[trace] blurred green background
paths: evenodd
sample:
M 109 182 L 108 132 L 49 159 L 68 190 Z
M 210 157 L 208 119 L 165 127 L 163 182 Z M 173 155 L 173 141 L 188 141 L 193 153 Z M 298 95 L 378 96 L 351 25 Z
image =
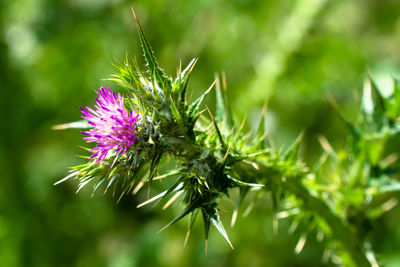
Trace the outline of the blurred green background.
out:
M 67 167 L 84 162 L 75 155 L 85 153 L 77 145 L 85 145 L 78 130 L 52 131 L 51 125 L 78 120 L 80 116 L 79 106 L 94 104 L 95 89 L 112 84 L 101 80 L 114 72 L 111 63 L 124 59 L 126 54 L 140 58 L 141 54 L 130 8 L 133 4 L 161 64 L 169 74 L 175 75 L 180 59 L 185 66 L 193 57 L 200 57 L 190 84 L 193 98 L 205 90 L 212 82 L 216 72 L 226 71 L 230 102 L 238 122 L 247 116 L 249 130 L 257 123 L 262 105 L 268 100 L 268 121 L 266 127 L 277 146 L 290 143 L 303 128 L 306 132 L 302 157 L 311 165 L 321 152 L 316 136 L 325 135 L 337 149 L 344 148 L 344 132 L 327 99 L 332 94 L 346 114 L 352 118 L 356 117 L 358 93 L 369 70 L 380 84 L 387 82 L 388 74 L 400 78 L 400 1 L 396 0 L 268 0 L 198 0 L 186 1 L 156 0 L 129 1 L 123 0 L 0 0 L 0 86 L 1 90 L 0 201 L 0 266 L 309 266 L 333 266 L 322 262 L 323 245 L 309 238 L 301 255 L 294 255 L 299 233 L 288 234 L 289 220 L 280 221 L 278 234 L 273 232 L 270 204 L 264 198 L 246 218 L 239 217 L 237 225 L 228 231 L 235 249 L 231 249 L 215 231 L 211 233 L 207 257 L 204 252 L 203 227 L 198 223 L 187 246 L 182 247 L 187 228 L 184 221 L 157 235 L 158 230 L 172 219 L 178 209 L 162 211 L 160 207 L 136 209 L 136 205 L 147 197 L 145 193 L 126 197 L 119 203 L 112 193 L 91 195 L 89 188 L 76 195 L 76 184 L 72 181 L 56 186 L 52 184 L 67 174 Z M 372 238 L 379 258 L 389 266 L 400 266 L 400 209 L 396 208 L 379 219 Z M 222 204 L 223 223 L 228 227 L 233 206 L 232 201 L 226 200 Z M 212 107 L 215 101 L 212 96 L 206 102 Z

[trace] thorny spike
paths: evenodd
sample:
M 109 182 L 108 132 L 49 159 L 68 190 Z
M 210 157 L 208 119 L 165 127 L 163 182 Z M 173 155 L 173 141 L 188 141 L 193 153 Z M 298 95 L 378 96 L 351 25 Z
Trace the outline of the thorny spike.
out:
M 174 196 L 170 198 L 166 204 L 162 207 L 163 210 L 167 209 L 184 191 L 177 191 Z
M 225 146 L 225 143 L 223 139 L 222 135 L 216 122 L 211 112 L 208 107 L 207 105 L 206 108 L 212 120 L 214 126 L 217 133 L 217 135 L 222 146 Z

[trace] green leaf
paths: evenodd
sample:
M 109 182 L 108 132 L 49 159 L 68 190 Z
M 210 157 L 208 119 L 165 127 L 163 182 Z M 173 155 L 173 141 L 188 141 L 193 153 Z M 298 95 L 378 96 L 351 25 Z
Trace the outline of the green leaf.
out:
M 168 224 L 158 231 L 158 233 L 164 230 L 171 225 L 175 223 L 184 217 L 188 214 L 195 210 L 197 207 L 198 209 L 198 202 L 191 202 L 183 211 L 170 222 Z
M 231 116 L 231 112 L 228 103 L 228 101 L 226 93 L 226 86 L 225 77 L 223 73 L 223 78 L 222 85 L 221 87 L 221 82 L 218 76 L 216 76 L 216 112 L 215 121 L 219 123 L 221 122 L 229 128 L 233 127 L 233 121 Z
M 209 232 L 210 226 L 211 224 L 210 219 L 207 213 L 206 209 L 203 208 L 201 209 L 203 218 L 205 234 L 205 239 L 207 243 Z
M 400 81 L 393 79 L 394 89 L 392 94 L 388 100 L 387 103 L 387 115 L 389 119 L 391 119 L 392 123 L 393 121 L 394 123 L 399 116 L 400 114 Z
M 271 191 L 272 205 L 274 210 L 276 211 L 278 209 L 282 194 L 282 188 L 277 186 L 273 185 Z
M 207 241 L 209 230 L 210 224 L 212 221 L 212 223 L 218 231 L 225 239 L 231 247 L 233 250 L 233 247 L 224 228 L 219 216 L 216 206 L 215 202 L 214 204 L 209 204 L 206 206 L 202 207 L 202 211 L 204 224 L 205 228 L 205 238 Z
M 362 97 L 361 106 L 363 113 L 367 115 L 368 116 L 372 116 L 372 115 L 374 112 L 374 104 L 372 99 L 371 86 L 371 81 L 369 80 L 367 81 L 366 81 L 363 88 L 363 92 Z
M 188 117 L 191 118 L 192 122 L 194 122 L 193 119 L 198 115 L 200 106 L 203 101 L 208 94 L 211 90 L 215 84 L 216 82 L 214 81 L 212 85 L 198 98 L 189 106 L 187 113 Z
M 207 111 L 208 111 L 210 116 L 212 120 L 213 125 L 215 129 L 219 140 L 221 145 L 225 147 L 225 143 L 223 139 L 223 137 L 217 123 L 214 118 L 211 112 L 206 105 Z
M 359 140 L 360 142 L 361 136 L 360 129 L 350 122 L 343 116 L 339 110 L 338 106 L 336 102 L 333 98 L 334 97 L 330 97 L 329 100 L 330 103 L 336 112 L 336 113 L 343 124 L 344 124 L 345 128 L 348 132 L 348 133 L 353 140 L 352 144 L 352 148 L 355 152 L 358 148 L 357 147 Z
M 147 64 L 149 71 L 150 74 L 153 74 L 156 81 L 161 88 L 168 90 L 171 86 L 169 79 L 167 78 L 165 74 L 160 68 L 157 62 L 153 51 L 147 39 L 138 19 L 132 7 L 132 12 L 136 21 L 137 27 L 137 29 L 145 60 Z
M 264 104 L 261 115 L 257 130 L 256 143 L 254 147 L 256 149 L 266 150 L 266 144 L 265 137 L 266 139 L 265 129 L 265 125 L 267 109 L 267 105 L 265 104 Z
M 381 128 L 384 124 L 386 120 L 385 115 L 386 109 L 385 100 L 382 96 L 379 90 L 375 84 L 369 76 L 369 79 L 365 82 L 363 90 L 362 103 L 362 108 L 363 114 L 366 120 L 366 121 L 373 130 L 377 130 Z
M 383 115 L 386 109 L 385 100 L 382 95 L 379 89 L 376 84 L 373 80 L 371 76 L 369 78 L 369 82 L 371 87 L 372 99 L 375 105 L 375 112 Z
M 233 247 L 225 230 L 221 221 L 218 213 L 216 209 L 214 209 L 214 215 L 213 213 L 210 217 L 210 220 L 218 231 L 225 239 L 231 247 L 233 250 Z
M 198 60 L 197 58 L 194 58 L 182 72 L 180 73 L 178 78 L 180 85 L 181 103 L 185 103 L 185 99 L 188 85 L 188 82 L 191 74 Z
M 171 108 L 172 114 L 174 118 L 178 124 L 179 125 L 183 126 L 182 116 L 181 115 L 176 106 L 173 100 L 172 96 L 170 96 Z
M 302 139 L 304 135 L 304 131 L 302 131 L 299 135 L 295 141 L 286 152 L 284 156 L 287 160 L 294 161 L 296 161 L 298 154 L 298 153 Z
M 228 176 L 228 178 L 232 184 L 232 186 L 246 187 L 250 187 L 261 188 L 265 186 L 266 185 L 261 184 L 249 183 L 238 180 L 232 177 Z

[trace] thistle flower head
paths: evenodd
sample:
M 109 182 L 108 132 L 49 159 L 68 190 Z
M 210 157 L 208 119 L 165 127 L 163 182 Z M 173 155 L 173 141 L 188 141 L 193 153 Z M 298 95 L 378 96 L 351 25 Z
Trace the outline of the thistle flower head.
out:
M 135 111 L 129 111 L 124 108 L 123 99 L 118 92 L 118 97 L 109 89 L 102 87 L 97 94 L 98 96 L 96 99 L 95 110 L 89 107 L 81 108 L 83 116 L 93 128 L 86 132 L 81 132 L 88 136 L 83 139 L 89 142 L 95 142 L 98 144 L 90 151 L 94 152 L 90 158 L 97 158 L 97 160 L 103 162 L 110 150 L 114 148 L 117 154 L 121 152 L 124 154 L 129 146 L 134 144 L 135 139 L 140 140 L 136 135 L 136 122 L 139 116 Z

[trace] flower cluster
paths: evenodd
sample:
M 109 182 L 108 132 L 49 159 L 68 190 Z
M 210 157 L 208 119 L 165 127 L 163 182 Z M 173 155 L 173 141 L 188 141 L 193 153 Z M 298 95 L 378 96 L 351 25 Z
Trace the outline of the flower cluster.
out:
M 82 118 L 86 119 L 93 128 L 86 132 L 84 130 L 82 133 L 89 136 L 84 138 L 88 142 L 97 142 L 97 146 L 90 150 L 95 153 L 89 158 L 97 158 L 97 161 L 103 162 L 111 149 L 116 148 L 115 153 L 125 153 L 128 147 L 135 143 L 135 139 L 139 140 L 138 136 L 136 136 L 136 122 L 139 116 L 135 111 L 129 111 L 124 108 L 123 99 L 119 93 L 117 97 L 109 88 L 102 87 L 97 94 L 98 96 L 96 99 L 95 110 L 89 107 L 81 108 L 83 114 Z

